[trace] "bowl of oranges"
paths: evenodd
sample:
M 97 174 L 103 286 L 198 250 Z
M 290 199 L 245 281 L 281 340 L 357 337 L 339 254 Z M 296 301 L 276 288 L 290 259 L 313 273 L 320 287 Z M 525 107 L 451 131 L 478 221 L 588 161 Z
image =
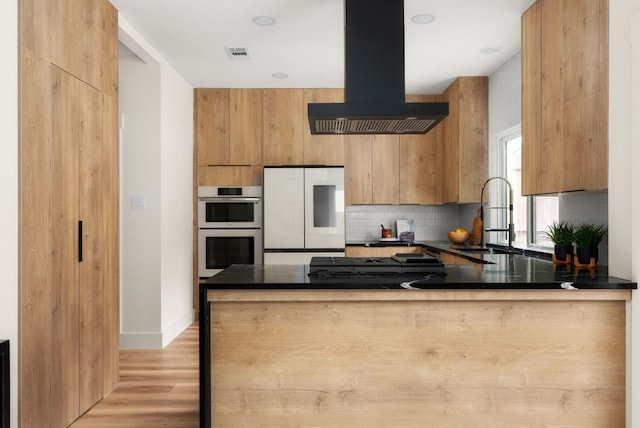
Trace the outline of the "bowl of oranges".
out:
M 449 231 L 447 234 L 448 239 L 452 242 L 456 244 L 460 244 L 464 243 L 469 239 L 470 235 L 470 234 L 466 229 L 462 228 L 457 228 L 457 229 Z

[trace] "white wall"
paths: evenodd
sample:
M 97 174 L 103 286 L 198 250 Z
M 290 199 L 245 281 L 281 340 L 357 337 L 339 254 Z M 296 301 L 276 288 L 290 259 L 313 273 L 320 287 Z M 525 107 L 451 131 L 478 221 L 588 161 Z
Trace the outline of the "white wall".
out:
M 159 348 L 166 345 L 194 320 L 192 296 L 192 224 L 193 220 L 192 195 L 193 165 L 193 88 L 120 16 L 120 41 L 137 55 L 120 56 L 121 166 L 122 238 L 121 348 Z M 141 199 L 144 209 L 133 209 L 133 199 Z
M 120 57 L 119 74 L 119 97 L 121 124 L 121 250 L 122 254 L 121 315 L 122 347 L 161 347 L 161 288 L 160 249 L 161 239 L 160 226 L 161 222 L 160 125 L 160 66 L 156 63 L 145 63 L 135 55 Z M 132 209 L 132 197 L 143 197 L 146 203 L 144 209 Z
M 489 76 L 489 98 L 488 102 L 489 110 L 488 133 L 488 177 L 501 176 L 501 169 L 499 153 L 499 139 L 512 131 L 521 124 L 521 52 L 518 52 Z M 502 216 L 491 215 L 492 211 L 485 211 L 485 227 L 500 228 L 504 227 Z M 494 180 L 488 187 L 488 195 L 504 195 L 505 184 Z M 484 233 L 484 242 L 491 243 L 500 243 L 504 241 L 504 233 Z M 473 218 L 476 214 L 479 204 L 468 205 L 461 209 L 461 215 L 465 218 Z M 498 201 L 489 202 L 486 192 L 485 194 L 485 206 L 501 206 Z
M 491 140 L 496 135 L 501 133 L 521 123 L 521 52 L 519 52 L 511 58 L 490 75 L 489 80 L 489 135 Z M 490 144 L 496 143 L 493 140 Z
M 521 53 L 520 51 L 489 76 L 489 119 L 488 124 L 489 146 L 489 160 L 488 165 L 490 177 L 500 175 L 500 165 L 498 165 L 498 156 L 492 155 L 498 153 L 499 136 L 521 124 Z
M 193 251 L 192 238 L 193 232 L 193 88 L 172 68 L 164 67 L 161 77 L 161 91 L 162 97 L 161 112 L 161 232 L 162 320 L 163 346 L 167 344 L 194 320 L 192 291 Z M 184 287 L 186 279 L 188 286 Z
M 2 233 L 0 241 L 0 339 L 9 339 L 11 350 L 10 362 L 11 366 L 10 380 L 11 384 L 11 427 L 17 427 L 17 382 L 18 295 L 18 261 L 17 257 L 18 241 L 18 86 L 17 70 L 18 66 L 17 48 L 18 44 L 17 31 L 17 0 L 4 0 L 0 17 L 0 51 L 2 55 L 0 59 L 0 128 L 0 198 L 2 205 L 0 212 L 0 229 Z
M 610 41 L 609 70 L 609 210 L 609 274 L 640 281 L 640 253 L 637 249 L 637 245 L 640 241 L 640 226 L 636 223 L 640 215 L 640 173 L 637 168 L 640 163 L 640 127 L 637 122 L 640 115 L 640 33 L 640 0 L 610 0 L 609 37 Z M 640 427 L 640 295 L 635 290 L 628 306 L 627 362 L 629 360 L 627 378 L 627 427 Z M 632 40 L 634 40 L 632 61 Z
M 632 50 L 632 63 L 630 70 L 632 77 L 631 107 L 629 116 L 635 118 L 632 122 L 630 145 L 631 157 L 630 164 L 635 165 L 626 181 L 631 187 L 629 197 L 630 209 L 626 214 L 615 218 L 619 221 L 638 219 L 640 215 L 640 172 L 637 167 L 640 163 L 640 124 L 637 119 L 640 115 L 640 1 L 635 1 L 633 7 L 633 14 L 630 21 Z M 629 305 L 629 315 L 628 323 L 630 327 L 628 351 L 627 355 L 628 361 L 635 361 L 635 366 L 631 363 L 628 367 L 628 392 L 627 405 L 630 410 L 627 426 L 640 427 L 640 406 L 638 406 L 640 393 L 640 372 L 638 361 L 640 354 L 640 294 L 636 291 Z M 640 240 L 640 226 L 630 221 L 631 230 L 620 223 L 616 231 L 616 248 L 622 247 L 621 243 L 623 242 L 628 256 L 620 260 L 624 263 L 629 257 L 631 261 L 631 276 L 636 282 L 640 282 L 640 253 L 636 245 Z M 626 272 L 625 268 L 616 264 L 615 274 L 619 269 L 622 273 Z M 621 193 L 617 193 L 617 201 L 625 196 Z M 626 232 L 631 236 L 626 236 Z
M 609 245 L 611 253 L 617 255 L 609 262 L 610 272 L 629 279 L 632 272 L 632 239 L 630 230 L 638 216 L 633 217 L 632 204 L 638 197 L 639 187 L 633 185 L 633 170 L 639 163 L 638 153 L 633 151 L 632 140 L 632 95 L 631 34 L 630 17 L 640 10 L 640 0 L 611 0 L 609 32 L 610 41 L 609 118 Z M 635 243 L 640 241 L 640 231 L 635 230 Z M 634 112 L 636 123 L 640 112 Z

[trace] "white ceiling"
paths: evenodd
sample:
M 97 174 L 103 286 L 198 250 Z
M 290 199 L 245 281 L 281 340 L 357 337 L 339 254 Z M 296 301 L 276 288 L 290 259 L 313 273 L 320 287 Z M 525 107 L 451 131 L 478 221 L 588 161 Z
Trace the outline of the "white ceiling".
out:
M 254 87 L 265 88 L 344 87 L 344 0 L 111 0 L 122 16 L 195 87 Z M 413 94 L 440 94 L 458 76 L 489 75 L 520 50 L 520 16 L 535 0 L 405 0 L 405 92 Z M 248 49 L 251 58 L 247 60 L 230 60 L 224 48 L 240 47 Z M 265 15 L 276 18 L 276 25 L 263 27 L 253 24 L 252 17 Z M 435 16 L 435 22 L 419 25 L 411 21 L 412 16 L 425 13 Z M 497 52 L 487 54 L 480 51 L 488 47 L 498 47 Z M 285 79 L 271 77 L 275 73 L 286 73 L 289 77 Z

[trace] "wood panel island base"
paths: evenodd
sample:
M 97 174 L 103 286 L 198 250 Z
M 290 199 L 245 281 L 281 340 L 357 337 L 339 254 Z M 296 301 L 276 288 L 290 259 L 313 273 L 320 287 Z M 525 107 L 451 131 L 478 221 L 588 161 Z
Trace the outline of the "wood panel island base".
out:
M 636 284 L 608 277 L 590 289 L 546 289 L 539 283 L 513 283 L 511 289 L 493 289 L 487 284 L 453 284 L 457 268 L 448 268 L 447 280 L 426 289 L 403 289 L 350 282 L 317 285 L 306 277 L 308 266 L 269 266 L 250 268 L 233 266 L 201 285 L 201 427 L 604 427 L 625 427 L 625 367 L 626 305 Z

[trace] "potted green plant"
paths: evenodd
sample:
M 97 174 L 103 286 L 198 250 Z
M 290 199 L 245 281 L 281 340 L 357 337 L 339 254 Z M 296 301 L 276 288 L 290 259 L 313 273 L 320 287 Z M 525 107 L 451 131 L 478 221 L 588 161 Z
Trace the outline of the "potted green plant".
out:
M 598 247 L 607 234 L 607 226 L 600 224 L 583 223 L 576 226 L 574 233 L 574 241 L 576 245 L 576 253 L 579 264 L 587 265 L 591 265 L 591 258 L 597 263 L 598 259 Z
M 548 226 L 548 229 L 545 233 L 548 239 L 554 243 L 554 254 L 557 261 L 566 261 L 571 262 L 566 257 L 572 257 L 574 250 L 573 246 L 575 226 L 570 221 L 562 220 L 564 221 L 554 222 Z

